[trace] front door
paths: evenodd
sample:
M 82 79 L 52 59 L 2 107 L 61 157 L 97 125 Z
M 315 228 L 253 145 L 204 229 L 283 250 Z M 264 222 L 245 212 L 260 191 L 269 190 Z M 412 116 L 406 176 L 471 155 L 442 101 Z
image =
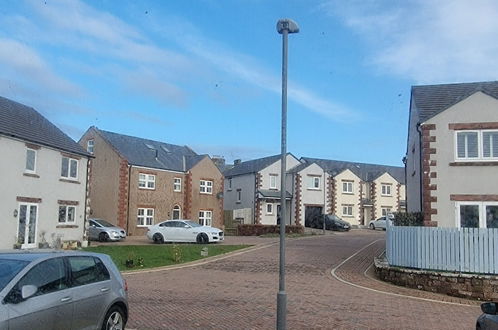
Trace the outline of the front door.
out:
M 19 219 L 18 224 L 17 243 L 21 244 L 21 248 L 32 248 L 36 247 L 36 237 L 38 212 L 38 205 L 29 203 L 23 203 L 19 205 L 19 213 L 18 211 Z

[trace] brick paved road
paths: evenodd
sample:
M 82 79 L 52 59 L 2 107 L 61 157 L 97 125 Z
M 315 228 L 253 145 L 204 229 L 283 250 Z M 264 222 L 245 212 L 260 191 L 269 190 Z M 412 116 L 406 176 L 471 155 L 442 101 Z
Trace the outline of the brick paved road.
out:
M 286 286 L 288 297 L 287 329 L 472 329 L 476 318 L 480 313 L 479 306 L 450 304 L 391 295 L 352 286 L 339 281 L 330 274 L 331 270 L 363 247 L 384 237 L 384 233 L 362 230 L 356 230 L 351 232 L 303 239 L 287 240 L 287 259 Z M 278 245 L 275 244 L 232 257 L 199 266 L 157 272 L 125 275 L 129 285 L 130 317 L 128 328 L 135 329 L 275 329 L 275 309 L 278 284 Z M 369 288 L 401 294 L 412 294 L 427 299 L 441 299 L 438 295 L 395 287 L 364 276 L 372 256 L 382 250 L 382 242 L 378 241 L 339 268 L 336 273 L 340 278 Z

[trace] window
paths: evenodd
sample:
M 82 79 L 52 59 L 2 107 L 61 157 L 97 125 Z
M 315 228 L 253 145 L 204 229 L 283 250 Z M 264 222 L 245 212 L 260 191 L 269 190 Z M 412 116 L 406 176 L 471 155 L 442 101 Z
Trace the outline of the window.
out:
M 349 217 L 353 216 L 353 205 L 345 204 L 343 204 L 342 207 L 342 212 L 343 216 L 349 216 Z
M 181 178 L 174 178 L 173 187 L 174 192 L 181 192 L 182 189 L 181 184 L 181 180 L 182 182 Z
M 237 204 L 238 203 L 241 203 L 241 189 L 237 189 L 236 196 L 237 201 L 236 199 Z
M 212 194 L 213 182 L 213 181 L 204 180 L 200 180 L 200 193 L 205 194 Z
M 228 179 L 228 186 L 227 190 L 232 190 L 232 179 L 230 179 L 232 178 Z
M 382 216 L 386 216 L 390 214 L 391 214 L 391 212 L 392 208 L 389 206 L 382 206 L 381 209 L 381 214 Z
M 110 279 L 110 275 L 108 271 L 100 259 L 92 257 L 84 256 L 80 256 L 76 257 L 69 257 L 68 259 L 71 271 L 71 286 L 79 286 L 93 283 L 108 280 Z
M 172 215 L 172 219 L 180 219 L 181 217 L 181 209 L 179 205 L 175 205 L 173 209 Z
M 139 173 L 139 188 L 144 189 L 155 189 L 155 175 L 149 174 Z
M 353 182 L 351 181 L 343 181 L 343 193 L 348 194 L 353 194 Z
M 36 172 L 36 150 L 27 148 L 29 149 L 26 150 L 26 158 L 25 171 L 33 173 Z
M 308 179 L 308 189 L 316 190 L 320 189 L 320 177 L 314 176 L 310 176 Z
M 273 214 L 273 204 L 269 203 L 267 204 L 266 205 L 266 213 L 269 214 Z
M 153 224 L 154 220 L 154 209 L 152 208 L 138 208 L 137 226 L 141 227 L 145 226 L 149 226 Z
M 391 186 L 393 185 L 389 184 L 381 184 L 381 195 L 384 196 L 391 196 Z
M 272 189 L 277 189 L 277 181 L 278 175 L 276 174 L 270 174 L 270 183 L 269 188 Z
M 61 223 L 71 223 L 75 222 L 75 207 L 73 206 L 62 205 L 60 206 L 59 207 L 59 217 L 58 222 Z
M 42 262 L 34 267 L 18 282 L 16 286 L 9 295 L 14 295 L 21 294 L 20 289 L 26 285 L 35 285 L 38 289 L 34 296 L 38 296 L 54 292 L 68 288 L 68 283 L 65 270 L 64 262 L 63 258 L 54 258 Z
M 204 210 L 200 210 L 199 213 L 199 224 L 200 224 L 204 226 L 211 226 L 212 222 L 212 211 Z
M 71 179 L 77 179 L 78 175 L 78 160 L 72 158 L 66 157 L 62 157 L 61 172 L 61 177 Z
M 498 159 L 498 131 L 494 130 L 479 130 L 475 131 L 456 131 L 456 160 L 494 160 Z
M 91 153 L 92 155 L 94 152 L 94 140 L 92 139 L 87 141 L 87 152 Z
M 458 221 L 457 225 L 462 228 L 498 228 L 498 202 L 458 202 L 457 205 L 457 221 Z

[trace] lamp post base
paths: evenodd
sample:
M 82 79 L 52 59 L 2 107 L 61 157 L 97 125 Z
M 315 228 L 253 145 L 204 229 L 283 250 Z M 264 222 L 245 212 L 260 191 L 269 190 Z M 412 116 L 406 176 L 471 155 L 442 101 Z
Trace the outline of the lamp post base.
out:
M 277 330 L 285 330 L 286 328 L 286 310 L 287 296 L 285 291 L 279 291 L 277 295 Z

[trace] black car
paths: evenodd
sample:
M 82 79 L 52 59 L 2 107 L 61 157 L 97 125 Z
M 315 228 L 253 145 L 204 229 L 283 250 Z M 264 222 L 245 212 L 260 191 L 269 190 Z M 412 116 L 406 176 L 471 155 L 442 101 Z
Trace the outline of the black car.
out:
M 481 304 L 481 309 L 483 313 L 478 319 L 476 325 L 476 329 L 480 330 L 481 329 L 498 329 L 498 303 L 494 302 L 489 302 Z
M 337 216 L 333 214 L 328 215 L 322 214 L 314 217 L 310 222 L 310 227 L 314 228 L 323 229 L 324 218 L 325 220 L 325 224 L 326 230 L 344 231 L 348 231 L 351 229 L 351 225 Z

